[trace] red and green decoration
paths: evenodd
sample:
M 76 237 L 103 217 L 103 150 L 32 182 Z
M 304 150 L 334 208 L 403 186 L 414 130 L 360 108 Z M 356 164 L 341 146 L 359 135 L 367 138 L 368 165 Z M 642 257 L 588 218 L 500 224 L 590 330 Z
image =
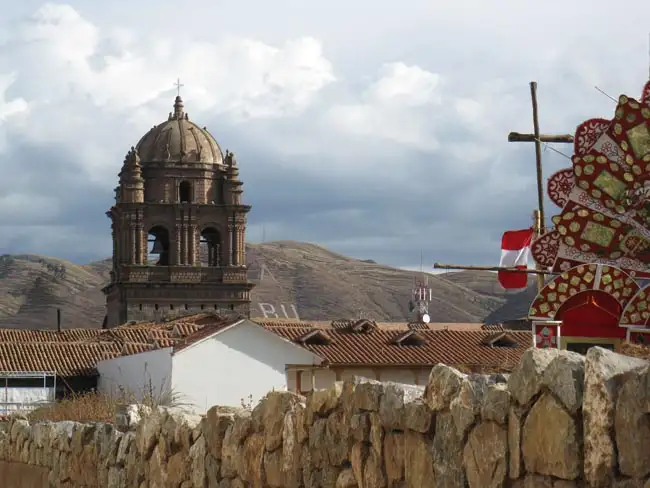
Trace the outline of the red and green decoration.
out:
M 590 119 L 579 125 L 575 133 L 572 167 L 557 172 L 549 178 L 547 190 L 552 201 L 562 209 L 559 215 L 553 217 L 554 228 L 535 240 L 532 245 L 532 255 L 538 264 L 556 272 L 563 272 L 582 264 L 592 263 L 611 266 L 624 271 L 634 278 L 650 278 L 650 81 L 644 88 L 641 100 L 620 96 L 613 119 Z

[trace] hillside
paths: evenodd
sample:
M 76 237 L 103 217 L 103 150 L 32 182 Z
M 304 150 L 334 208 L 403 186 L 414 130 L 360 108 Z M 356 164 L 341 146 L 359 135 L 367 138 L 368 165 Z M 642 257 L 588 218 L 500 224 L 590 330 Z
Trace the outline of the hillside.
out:
M 274 316 L 270 307 L 280 316 L 295 317 L 294 308 L 302 319 L 351 318 L 362 314 L 380 320 L 405 321 L 413 280 L 419 273 L 397 269 L 367 261 L 358 260 L 334 253 L 315 245 L 290 241 L 283 241 L 246 246 L 251 279 L 256 283 L 253 293 L 253 316 Z M 30 255 L 6 255 L 0 257 L 0 327 L 56 328 L 56 308 L 62 309 L 63 327 L 100 327 L 104 316 L 104 298 L 100 288 L 109 281 L 110 259 L 79 266 L 54 258 Z M 485 272 L 462 272 L 428 276 L 433 292 L 433 299 L 430 310 L 434 322 L 477 322 L 489 317 L 498 321 L 502 305 L 518 301 L 499 287 L 494 274 Z

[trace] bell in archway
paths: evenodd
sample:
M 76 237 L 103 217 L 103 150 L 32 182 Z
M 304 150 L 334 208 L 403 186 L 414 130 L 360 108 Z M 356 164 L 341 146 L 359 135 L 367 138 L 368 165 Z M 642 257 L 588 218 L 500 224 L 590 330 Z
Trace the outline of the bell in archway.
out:
M 157 236 L 154 241 L 153 247 L 151 253 L 154 254 L 160 254 L 165 250 L 161 241 Z

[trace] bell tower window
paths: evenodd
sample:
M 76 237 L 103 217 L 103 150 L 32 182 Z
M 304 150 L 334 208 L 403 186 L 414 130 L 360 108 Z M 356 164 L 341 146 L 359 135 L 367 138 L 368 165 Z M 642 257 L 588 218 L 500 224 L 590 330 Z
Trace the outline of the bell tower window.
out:
M 167 266 L 170 264 L 169 257 L 170 244 L 169 233 L 163 226 L 153 226 L 148 233 L 148 240 L 149 246 L 147 258 L 147 265 Z
M 180 203 L 188 203 L 192 201 L 192 184 L 188 181 L 182 181 L 179 185 L 179 199 Z
M 207 227 L 201 232 L 200 243 L 200 260 L 201 266 L 217 267 L 221 265 L 221 261 L 220 256 L 221 248 L 220 244 L 221 240 L 219 232 L 215 229 L 211 227 Z

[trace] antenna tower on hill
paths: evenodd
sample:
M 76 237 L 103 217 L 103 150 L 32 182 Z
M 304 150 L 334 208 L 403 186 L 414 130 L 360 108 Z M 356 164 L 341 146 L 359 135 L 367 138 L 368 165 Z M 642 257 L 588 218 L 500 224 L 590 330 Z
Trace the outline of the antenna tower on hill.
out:
M 429 305 L 432 300 L 432 290 L 428 284 L 428 277 L 423 271 L 423 262 L 422 251 L 420 251 L 420 271 L 421 275 L 415 278 L 411 299 L 409 302 L 409 318 L 410 322 L 425 323 L 425 324 L 430 322 Z

